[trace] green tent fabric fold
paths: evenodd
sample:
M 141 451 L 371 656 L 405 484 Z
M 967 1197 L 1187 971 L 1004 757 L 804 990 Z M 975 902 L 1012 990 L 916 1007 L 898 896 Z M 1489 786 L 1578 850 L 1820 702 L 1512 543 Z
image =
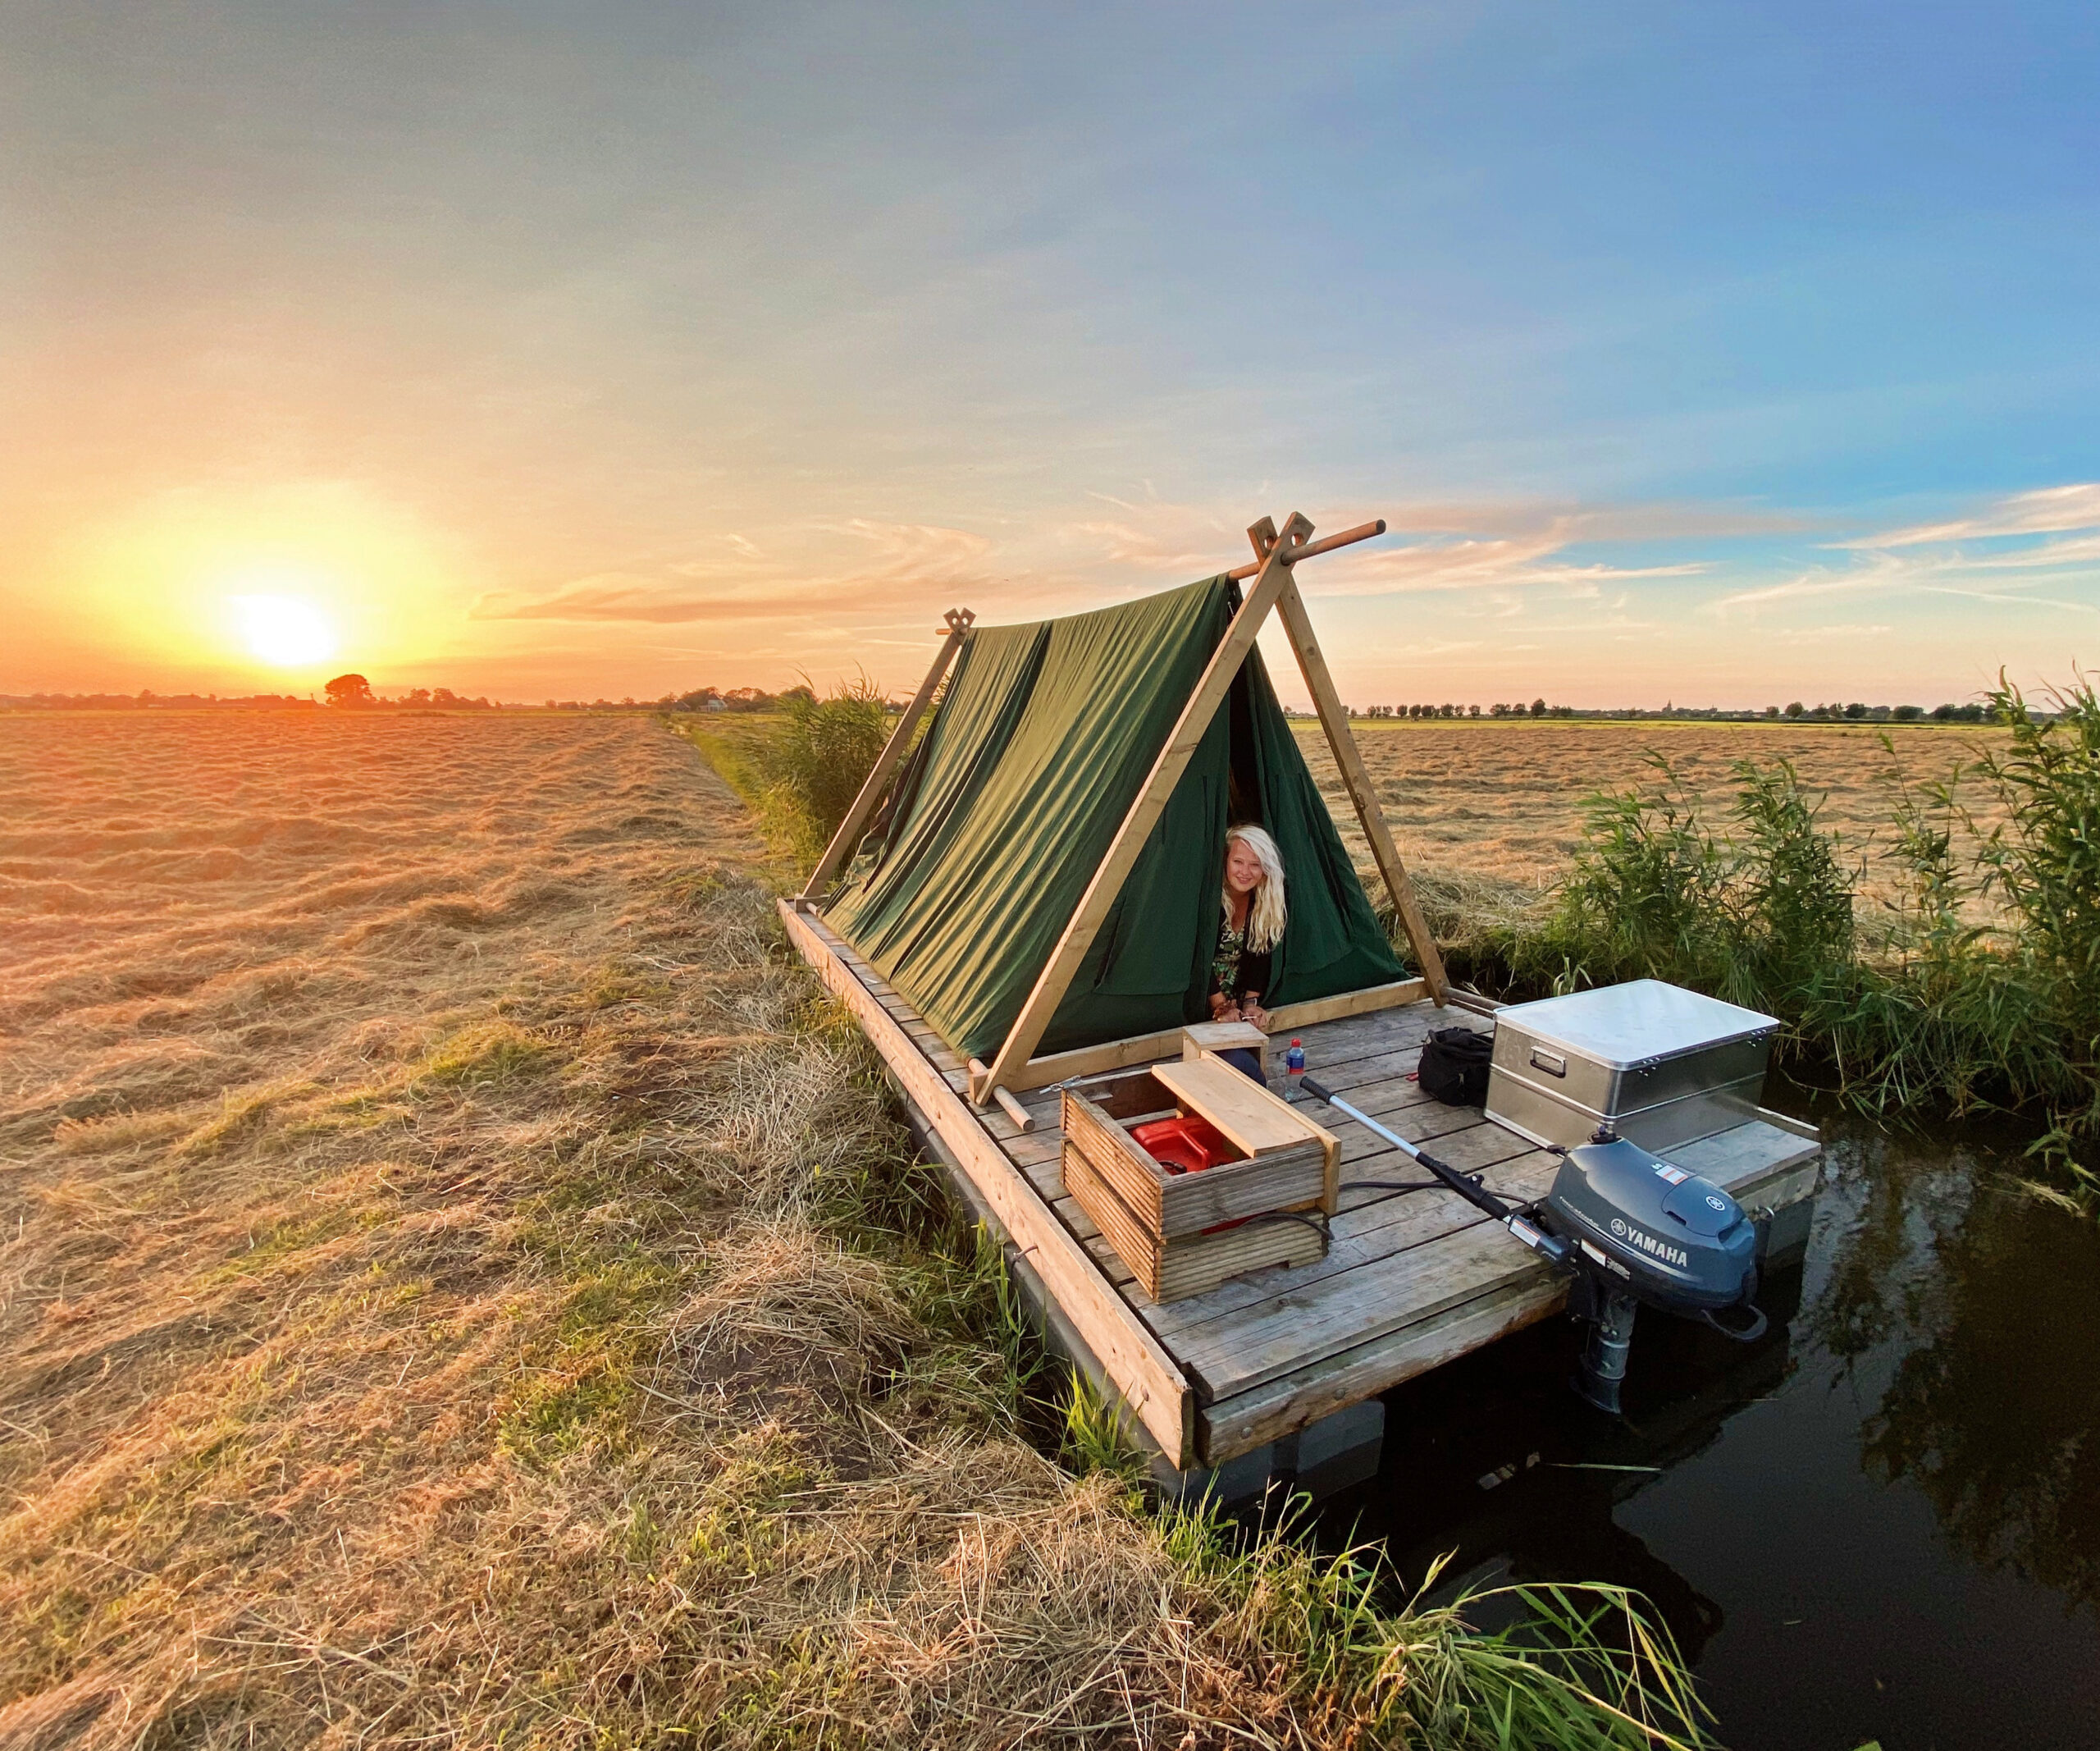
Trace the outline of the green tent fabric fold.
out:
M 1223 576 L 1107 610 L 1028 625 L 971 628 L 958 652 L 945 695 L 885 812 L 826 912 L 830 926 L 852 943 L 959 1052 L 989 1059 L 1010 1030 L 1239 606 L 1238 586 Z M 1217 921 L 1225 830 L 1235 820 L 1258 821 L 1276 835 L 1285 857 L 1289 924 L 1276 956 L 1271 1005 L 1328 995 L 1404 976 L 1326 812 L 1255 651 L 1206 732 L 1038 1049 L 1059 1051 L 1200 1020 Z

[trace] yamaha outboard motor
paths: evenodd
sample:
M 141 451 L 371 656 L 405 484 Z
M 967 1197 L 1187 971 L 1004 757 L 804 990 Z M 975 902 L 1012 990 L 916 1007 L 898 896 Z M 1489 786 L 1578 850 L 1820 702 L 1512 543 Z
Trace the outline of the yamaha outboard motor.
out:
M 1755 1227 L 1740 1205 L 1723 1189 L 1616 1136 L 1605 1126 L 1591 1141 L 1567 1152 L 1550 1190 L 1533 1212 L 1549 1230 L 1573 1244 L 1577 1281 L 1571 1289 L 1569 1310 L 1592 1324 L 1576 1388 L 1589 1402 L 1616 1415 L 1637 1305 L 1645 1303 L 1678 1316 L 1701 1319 L 1726 1335 L 1747 1343 L 1762 1335 L 1767 1322 L 1751 1303 L 1757 1287 Z M 1746 1324 L 1723 1324 L 1715 1314 L 1746 1306 L 1751 1317 Z
M 1699 1319 L 1737 1342 L 1752 1342 L 1766 1330 L 1765 1316 L 1751 1303 L 1757 1287 L 1755 1227 L 1728 1192 L 1600 1127 L 1591 1141 L 1566 1151 L 1550 1191 L 1532 1206 L 1515 1205 L 1486 1189 L 1477 1174 L 1466 1174 L 1422 1150 L 1307 1076 L 1302 1088 L 1406 1154 L 1436 1176 L 1433 1181 L 1384 1186 L 1397 1191 L 1439 1186 L 1454 1191 L 1501 1223 L 1518 1241 L 1573 1277 L 1568 1311 L 1590 1323 L 1590 1335 L 1574 1389 L 1591 1405 L 1617 1415 L 1636 1315 L 1642 1303 L 1681 1317 Z M 1746 1308 L 1746 1323 L 1725 1323 L 1716 1314 Z

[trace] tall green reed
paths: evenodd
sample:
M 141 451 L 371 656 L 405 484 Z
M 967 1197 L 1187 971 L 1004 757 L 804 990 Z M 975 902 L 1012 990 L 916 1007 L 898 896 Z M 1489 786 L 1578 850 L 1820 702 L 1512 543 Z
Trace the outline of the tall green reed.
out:
M 2008 731 L 2004 747 L 1930 784 L 1909 784 L 1891 769 L 1888 836 L 1874 848 L 1896 867 L 1897 898 L 1870 908 L 1860 894 L 1865 852 L 1817 825 L 1823 799 L 1806 791 L 1788 761 L 1734 763 L 1735 793 L 1719 825 L 1663 757 L 1650 754 L 1648 783 L 1586 799 L 1583 843 L 1550 908 L 1468 935 L 1466 971 L 1517 995 L 1653 976 L 1707 991 L 1780 1018 L 1783 1054 L 1877 1116 L 1986 1108 L 2028 1113 L 2042 1121 L 2033 1152 L 2066 1174 L 2084 1198 L 2100 1205 L 2100 697 L 2082 674 L 2039 714 L 2006 682 L 1988 695 L 1991 718 Z M 1996 807 L 1988 831 L 1963 799 L 1965 784 L 1981 786 Z
M 1585 841 L 1544 923 L 1509 933 L 1503 949 L 1515 977 L 1563 990 L 1647 976 L 1687 984 L 1789 1018 L 1853 962 L 1856 872 L 1839 839 L 1815 825 L 1822 799 L 1806 793 L 1791 762 L 1735 762 L 1734 835 L 1709 826 L 1702 803 L 1661 755 L 1647 756 L 1657 780 L 1626 792 L 1596 794 L 1585 801 Z
M 783 721 L 760 759 L 767 787 L 760 812 L 777 836 L 792 840 L 803 863 L 813 864 L 840 825 L 888 739 L 891 724 L 881 688 L 863 677 L 840 685 L 822 699 L 806 688 L 782 697 Z

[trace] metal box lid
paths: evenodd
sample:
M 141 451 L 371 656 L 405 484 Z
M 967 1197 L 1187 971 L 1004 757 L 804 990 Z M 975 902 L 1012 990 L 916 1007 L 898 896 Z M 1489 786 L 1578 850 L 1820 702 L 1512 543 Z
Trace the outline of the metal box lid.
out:
M 1781 1025 L 1775 1018 L 1654 979 L 1644 979 L 1504 1008 L 1496 1013 L 1497 1026 L 1513 1028 L 1608 1067 L 1627 1069 L 1773 1031 Z

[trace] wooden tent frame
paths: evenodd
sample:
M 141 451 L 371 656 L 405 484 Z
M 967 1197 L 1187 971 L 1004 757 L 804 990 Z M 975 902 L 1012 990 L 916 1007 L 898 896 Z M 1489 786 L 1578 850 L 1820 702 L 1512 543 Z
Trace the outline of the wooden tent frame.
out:
M 1271 1014 L 1279 1031 L 1432 998 L 1440 1007 L 1446 1001 L 1446 976 L 1441 959 L 1420 911 L 1292 574 L 1301 560 L 1385 533 L 1382 518 L 1313 543 L 1311 521 L 1293 512 L 1281 530 L 1266 516 L 1247 531 L 1256 559 L 1228 574 L 1253 580 L 1000 1049 L 989 1066 L 971 1063 L 970 1096 L 982 1108 L 1001 1090 L 1017 1092 L 1172 1054 L 1179 1049 L 1179 1028 L 1039 1058 L 1033 1055 L 1157 820 L 1271 610 L 1278 612 L 1350 799 L 1419 967 L 1422 976 L 1275 1009 Z M 951 610 L 934 661 L 794 906 L 811 910 L 864 835 L 974 617 L 967 610 Z

